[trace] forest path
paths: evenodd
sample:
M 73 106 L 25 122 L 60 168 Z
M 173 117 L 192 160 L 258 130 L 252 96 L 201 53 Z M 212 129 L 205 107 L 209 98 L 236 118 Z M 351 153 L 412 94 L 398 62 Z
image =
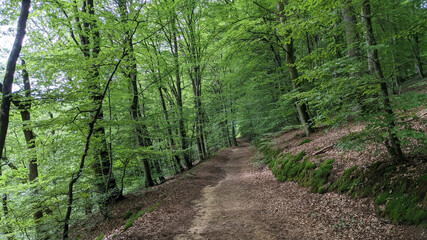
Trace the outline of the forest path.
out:
M 115 231 L 108 230 L 104 239 L 124 240 L 133 239 L 197 240 L 202 239 L 218 240 L 251 239 L 269 240 L 298 239 L 400 239 L 427 239 L 427 229 L 413 226 L 399 226 L 387 223 L 377 218 L 372 200 L 364 199 L 354 199 L 348 196 L 334 193 L 319 194 L 310 192 L 308 188 L 304 188 L 293 182 L 278 182 L 267 167 L 254 163 L 255 150 L 251 149 L 248 143 L 240 141 L 238 147 L 224 149 L 211 159 L 159 186 L 153 188 L 144 193 L 130 195 L 114 210 L 120 218 L 116 221 L 111 221 L 105 225 L 99 225 L 97 229 L 110 229 L 115 225 Z M 137 209 L 146 208 L 154 205 L 160 201 L 160 205 L 153 212 L 147 213 L 137 220 L 131 228 L 123 232 L 123 214 L 132 206 Z M 96 232 L 93 236 L 99 236 L 100 232 Z
M 202 198 L 196 201 L 195 204 L 198 211 L 187 234 L 177 235 L 174 240 L 197 239 L 271 239 L 275 238 L 274 231 L 269 231 L 269 223 L 258 218 L 259 214 L 263 209 L 264 203 L 258 199 L 253 198 L 255 191 L 259 191 L 257 175 L 252 172 L 253 166 L 249 164 L 250 156 L 249 145 L 240 141 L 240 148 L 233 148 L 222 151 L 218 157 L 226 158 L 226 163 L 222 167 L 226 173 L 226 177 L 214 186 L 207 186 L 202 191 Z

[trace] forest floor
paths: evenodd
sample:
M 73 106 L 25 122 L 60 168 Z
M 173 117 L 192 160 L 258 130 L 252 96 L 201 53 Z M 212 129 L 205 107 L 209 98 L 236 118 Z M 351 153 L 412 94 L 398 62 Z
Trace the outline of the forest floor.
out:
M 278 182 L 268 168 L 255 161 L 256 150 L 250 147 L 248 143 L 240 141 L 240 147 L 224 149 L 211 159 L 159 186 L 141 192 L 128 195 L 126 199 L 113 206 L 111 212 L 112 218 L 106 222 L 94 217 L 93 224 L 80 233 L 81 239 L 112 239 L 173 239 L 177 240 L 192 239 L 352 239 L 427 239 L 427 229 L 422 227 L 393 225 L 377 218 L 372 200 L 366 199 L 354 199 L 346 195 L 334 193 L 319 194 L 310 192 L 308 188 L 304 188 L 293 182 Z M 133 226 L 123 232 L 123 227 L 126 222 L 123 218 L 127 211 L 140 211 L 155 206 L 154 211 L 148 212 L 134 222 Z

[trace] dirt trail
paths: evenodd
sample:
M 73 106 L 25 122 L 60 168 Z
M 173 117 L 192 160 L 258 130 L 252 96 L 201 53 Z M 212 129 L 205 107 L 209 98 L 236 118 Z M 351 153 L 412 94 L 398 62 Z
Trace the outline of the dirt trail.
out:
M 362 239 L 427 239 L 427 229 L 389 224 L 377 218 L 372 201 L 366 199 L 355 200 L 347 196 L 333 193 L 320 194 L 310 193 L 309 190 L 291 182 L 278 182 L 266 167 L 255 167 L 252 162 L 252 157 L 255 153 L 251 151 L 247 143 L 240 142 L 240 147 L 223 150 L 210 161 L 201 165 L 193 171 L 197 176 L 193 178 L 184 175 L 160 187 L 151 194 L 144 197 L 145 204 L 149 205 L 159 201 L 159 197 L 163 198 L 161 205 L 153 212 L 145 215 L 136 221 L 133 227 L 123 233 L 117 228 L 103 239 L 172 239 L 176 240 L 197 239 L 225 240 L 230 239 Z
M 263 203 L 253 198 L 253 190 L 251 183 L 256 182 L 256 175 L 249 171 L 254 168 L 248 164 L 247 158 L 249 154 L 248 144 L 244 144 L 241 148 L 234 148 L 222 153 L 228 160 L 223 167 L 226 173 L 226 178 L 220 181 L 217 185 L 205 187 L 202 192 L 204 196 L 196 202 L 196 206 L 198 213 L 192 223 L 192 225 L 187 234 L 179 235 L 174 238 L 175 240 L 215 238 L 216 239 L 273 239 L 274 235 L 269 230 L 269 224 L 258 218 L 259 212 L 263 210 Z

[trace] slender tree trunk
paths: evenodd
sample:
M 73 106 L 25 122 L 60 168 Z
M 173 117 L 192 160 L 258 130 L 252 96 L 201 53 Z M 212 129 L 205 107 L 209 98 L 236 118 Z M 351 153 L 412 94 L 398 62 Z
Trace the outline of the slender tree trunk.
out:
M 179 61 L 178 46 L 177 28 L 176 21 L 177 15 L 174 11 L 173 19 L 171 23 L 172 25 L 173 47 L 172 51 L 175 68 L 176 92 L 176 96 L 178 111 L 178 125 L 181 144 L 181 148 L 183 155 L 184 161 L 187 169 L 192 169 L 192 162 L 190 158 L 188 147 L 188 143 L 183 114 L 183 104 L 180 67 Z
M 147 128 L 144 124 L 140 123 L 142 116 L 139 107 L 139 99 L 137 79 L 137 70 L 136 59 L 134 53 L 132 36 L 129 30 L 125 29 L 126 43 L 126 49 L 128 56 L 128 60 L 129 64 L 127 66 L 128 72 L 127 76 L 130 81 L 131 86 L 132 90 L 132 103 L 130 109 L 132 119 L 135 123 L 135 128 L 137 143 L 139 147 L 147 147 L 152 145 L 151 139 L 149 137 Z M 142 160 L 143 169 L 144 169 L 145 182 L 145 186 L 148 187 L 154 186 L 154 181 L 153 181 L 150 167 L 149 160 L 145 155 Z M 122 22 L 126 23 L 125 20 L 128 13 L 127 10 L 127 0 L 119 0 L 118 2 L 121 13 Z
M 424 78 L 425 77 L 423 67 L 423 63 L 421 59 L 419 45 L 419 38 L 417 34 L 411 38 L 412 42 L 412 51 L 414 58 L 414 62 L 415 68 L 420 78 Z
M 0 167 L 2 159 L 9 122 L 9 116 L 10 108 L 12 97 L 12 87 L 16 66 L 17 61 L 21 51 L 23 39 L 24 39 L 26 31 L 26 25 L 29 13 L 30 6 L 31 4 L 31 0 L 22 0 L 20 16 L 18 22 L 17 32 L 13 46 L 7 62 L 6 71 L 3 82 L 2 87 L 2 100 L 0 110 Z
M 94 133 L 95 127 L 96 122 L 97 124 L 98 116 L 101 111 L 102 107 L 102 103 L 105 96 L 112 80 L 126 53 L 123 53 L 120 59 L 117 63 L 109 78 L 106 84 L 103 92 L 100 96 L 100 101 L 95 111 L 95 113 L 89 125 L 89 130 L 86 138 L 86 142 L 85 146 L 84 151 L 81 158 L 78 170 L 73 174 L 70 182 L 68 188 L 68 200 L 67 209 L 65 217 L 63 221 L 64 225 L 63 230 L 63 240 L 68 239 L 69 235 L 69 225 L 73 208 L 74 196 L 73 191 L 74 185 L 82 175 L 85 166 L 85 162 L 88 154 L 91 142 L 91 139 Z
M 375 65 L 373 53 L 374 51 L 367 49 L 367 54 L 368 68 L 368 72 L 371 74 L 375 74 Z M 367 23 L 368 17 L 370 20 L 370 16 L 367 16 L 365 11 L 363 11 L 363 6 L 362 9 L 361 21 L 364 26 L 370 25 Z M 370 46 L 368 33 L 366 30 L 364 35 L 366 44 L 366 45 Z
M 285 44 L 286 57 L 286 61 L 288 66 L 289 71 L 293 89 L 296 90 L 299 86 L 295 82 L 299 76 L 297 69 L 295 65 L 295 58 L 294 53 L 295 51 L 293 45 L 293 39 L 290 39 L 287 44 Z M 308 113 L 306 103 L 299 104 L 298 99 L 295 103 L 298 113 L 300 122 L 303 126 L 305 132 L 308 137 L 313 131 L 313 129 L 310 124 L 310 118 Z M 277 9 L 280 15 L 281 13 L 280 22 L 284 25 L 286 22 L 286 17 L 282 13 L 284 8 L 284 4 L 287 4 L 287 0 L 283 2 L 277 3 Z M 288 33 L 285 35 L 289 35 L 289 31 Z M 289 36 L 284 36 L 287 37 Z
M 158 89 L 163 111 L 167 125 L 167 128 L 169 136 L 171 152 L 172 152 L 174 160 L 174 167 L 176 172 L 182 172 L 183 170 L 182 165 L 181 167 L 179 156 L 175 153 L 174 152 L 175 143 L 172 132 L 172 127 L 169 119 L 169 115 L 167 109 L 163 94 L 163 91 L 161 87 L 158 88 Z
M 26 32 L 26 26 L 30 8 L 31 0 L 22 0 L 21 5 L 21 10 L 20 15 L 18 20 L 17 31 L 10 55 L 7 62 L 6 71 L 3 82 L 1 85 L 2 95 L 2 99 L 0 109 L 0 177 L 2 174 L 2 169 L 1 169 L 3 157 L 3 152 L 5 145 L 6 137 L 8 129 L 9 123 L 10 107 L 12 99 L 12 88 L 17 61 L 21 51 L 23 40 L 25 36 Z M 2 201 L 4 217 L 6 219 L 8 214 L 7 199 L 7 194 L 3 192 Z
M 123 198 L 118 187 L 115 179 L 112 173 L 110 155 L 106 138 L 106 133 L 105 128 L 101 125 L 95 125 L 93 135 L 97 142 L 95 150 L 97 158 L 91 167 L 94 171 L 98 181 L 96 185 L 101 194 L 105 194 L 105 202 L 101 202 L 101 204 L 108 204 L 119 199 Z M 92 18 L 83 20 L 83 29 L 84 33 L 80 35 L 81 43 L 81 47 L 84 57 L 89 60 L 97 59 L 100 53 L 100 33 L 97 24 L 95 9 L 94 0 L 87 0 L 83 2 L 82 12 L 88 14 Z M 93 83 L 89 83 L 91 91 L 90 96 L 96 107 L 100 104 L 102 97 L 100 92 L 101 90 L 99 85 L 96 81 L 100 78 L 99 65 L 93 64 L 89 71 L 88 78 L 89 81 L 94 81 Z M 101 121 L 105 118 L 101 107 L 100 111 L 97 115 L 97 122 Z
M 29 111 L 31 108 L 31 87 L 28 73 L 26 69 L 25 62 L 26 61 L 22 60 L 23 69 L 22 74 L 23 78 L 25 95 L 25 99 L 16 103 L 20 111 L 21 116 L 23 124 L 23 131 L 25 138 L 27 147 L 30 152 L 29 171 L 29 179 L 31 183 L 38 178 L 38 169 L 37 156 L 35 151 L 36 145 L 36 136 L 32 130 L 28 123 L 31 119 L 31 115 Z M 33 216 L 36 224 L 38 239 L 46 239 L 46 236 L 44 236 L 44 231 L 39 224 L 40 219 L 43 217 L 43 213 L 39 206 L 36 206 L 36 211 Z M 38 189 L 34 189 L 34 194 L 38 195 Z
M 383 74 L 378 55 L 378 49 L 373 49 L 370 54 L 372 57 L 374 69 L 380 81 L 380 85 L 383 96 L 383 103 L 385 112 L 387 115 L 384 120 L 387 122 L 387 129 L 389 136 L 387 146 L 390 153 L 394 158 L 396 160 L 400 162 L 404 160 L 404 156 L 401 148 L 401 144 L 395 132 L 396 125 L 395 120 L 396 118 L 391 106 L 390 97 L 388 92 L 388 88 Z M 365 31 L 366 40 L 369 46 L 375 46 L 376 42 L 372 26 L 372 20 L 370 4 L 370 0 L 364 0 L 362 6 L 363 15 L 365 19 Z

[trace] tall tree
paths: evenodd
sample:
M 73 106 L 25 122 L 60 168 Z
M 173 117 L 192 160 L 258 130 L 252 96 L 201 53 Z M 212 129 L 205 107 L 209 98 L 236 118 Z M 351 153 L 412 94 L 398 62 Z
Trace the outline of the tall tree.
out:
M 89 89 L 90 97 L 97 107 L 101 102 L 102 97 L 99 83 L 100 73 L 99 64 L 96 63 L 101 50 L 101 42 L 100 31 L 98 27 L 97 16 L 95 12 L 95 5 L 93 0 L 84 0 L 80 12 L 75 12 L 76 16 L 76 23 L 78 27 L 78 33 L 80 38 L 79 47 L 84 57 L 91 65 L 87 73 L 86 79 Z M 91 166 L 95 173 L 98 190 L 105 196 L 105 202 L 101 204 L 107 204 L 123 197 L 118 187 L 112 172 L 112 166 L 109 152 L 106 140 L 106 131 L 102 124 L 97 124 L 94 129 L 94 137 L 97 143 L 95 147 L 96 153 L 95 161 Z M 105 116 L 101 107 L 99 114 L 97 114 L 97 121 L 102 121 Z M 74 2 L 75 11 L 78 11 L 77 1 Z
M 387 114 L 384 120 L 387 122 L 387 130 L 389 137 L 386 145 L 390 153 L 394 158 L 396 160 L 400 162 L 404 160 L 404 156 L 401 147 L 400 141 L 397 136 L 396 131 L 396 117 L 393 111 L 391 103 L 387 84 L 383 72 L 379 58 L 378 53 L 378 49 L 374 48 L 369 50 L 374 70 L 380 82 L 380 86 L 383 97 L 383 105 L 385 113 Z M 374 47 L 377 45 L 373 30 L 372 23 L 372 16 L 371 11 L 370 0 L 364 0 L 362 6 L 363 15 L 365 26 L 365 31 L 366 41 L 369 47 Z
M 184 20 L 183 26 L 181 26 L 187 54 L 186 58 L 189 65 L 187 71 L 191 81 L 193 90 L 193 98 L 195 111 L 194 124 L 194 129 L 197 148 L 200 160 L 204 160 L 207 155 L 207 152 L 204 134 L 204 122 L 205 118 L 202 103 L 202 76 L 204 68 L 201 61 L 203 56 L 204 46 L 201 45 L 201 35 L 199 26 L 201 14 L 201 5 L 199 1 L 187 1 L 183 7 L 184 13 Z
M 130 83 L 132 92 L 132 98 L 130 110 L 132 119 L 135 123 L 136 138 L 139 147 L 150 147 L 152 144 L 151 140 L 148 135 L 147 125 L 141 123 L 142 118 L 140 106 L 137 75 L 138 77 L 137 62 L 134 51 L 133 42 L 133 32 L 131 32 L 131 29 L 127 29 L 127 18 L 129 20 L 128 5 L 126 0 L 119 0 L 118 3 L 120 11 L 121 20 L 125 28 L 124 32 L 125 40 L 125 46 L 127 53 L 126 70 L 125 74 L 127 78 Z M 152 176 L 149 161 L 145 155 L 142 160 L 143 168 L 144 168 L 145 182 L 146 187 L 154 186 L 154 182 Z
M 299 86 L 296 82 L 299 76 L 298 71 L 295 64 L 295 60 L 294 39 L 290 35 L 290 29 L 285 34 L 285 38 L 291 38 L 286 40 L 285 47 L 286 56 L 286 60 L 290 76 L 290 81 L 291 79 L 293 90 L 297 90 Z M 301 123 L 307 136 L 314 132 L 310 122 L 310 119 L 307 108 L 306 103 L 299 103 L 297 98 L 297 100 L 295 103 Z M 287 3 L 287 0 L 277 3 L 277 10 L 280 15 L 280 22 L 284 25 L 286 22 L 286 17 L 284 12 L 284 7 Z
M 3 151 L 5 146 L 7 131 L 8 131 L 9 123 L 10 110 L 12 99 L 12 85 L 14 81 L 14 76 L 16 68 L 17 61 L 21 51 L 23 42 L 26 32 L 26 27 L 30 8 L 31 4 L 31 0 L 22 0 L 21 5 L 21 10 L 17 26 L 17 31 L 13 45 L 7 62 L 6 71 L 3 82 L 1 85 L 2 93 L 2 99 L 0 109 L 0 177 L 2 174 L 2 169 L 1 169 L 3 157 Z M 7 197 L 6 193 L 3 193 L 2 202 L 4 214 L 8 213 L 7 201 Z

